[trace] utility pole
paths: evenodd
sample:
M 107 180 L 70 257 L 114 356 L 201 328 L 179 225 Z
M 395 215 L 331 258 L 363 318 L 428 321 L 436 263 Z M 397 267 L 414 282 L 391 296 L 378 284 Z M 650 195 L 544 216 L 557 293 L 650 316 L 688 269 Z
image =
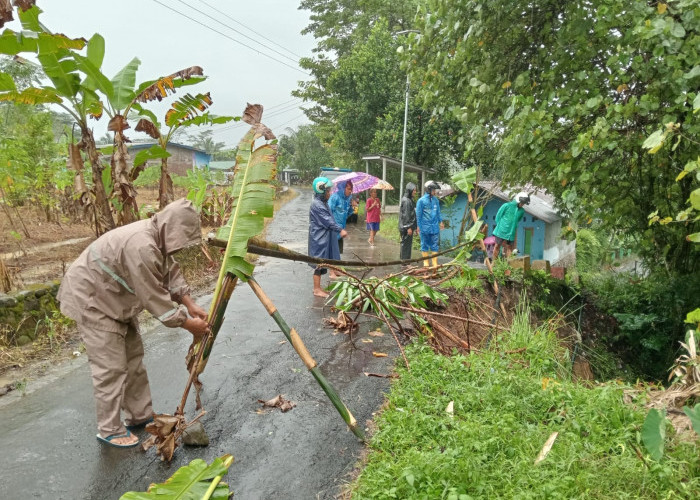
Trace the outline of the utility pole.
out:
M 410 80 L 409 73 L 407 70 L 405 93 L 405 102 L 404 119 L 403 130 L 402 149 L 400 175 L 399 205 L 403 197 L 404 183 L 405 161 L 406 152 L 407 130 L 408 106 L 409 98 Z M 420 34 L 420 31 L 416 30 L 403 30 L 394 33 L 398 35 L 410 33 L 416 33 Z

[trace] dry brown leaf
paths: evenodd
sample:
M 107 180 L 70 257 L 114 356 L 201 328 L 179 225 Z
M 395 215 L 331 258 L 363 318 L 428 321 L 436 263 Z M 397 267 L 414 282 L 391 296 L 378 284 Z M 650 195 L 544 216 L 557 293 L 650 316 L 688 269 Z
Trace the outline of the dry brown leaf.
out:
M 9 0 L 0 0 L 0 28 L 4 26 L 5 23 L 13 20 L 13 10 Z
M 283 413 L 289 411 L 297 405 L 289 400 L 284 399 L 282 395 L 280 394 L 275 397 L 267 401 L 258 399 L 258 402 L 262 404 L 264 408 L 265 407 L 276 407 L 280 409 Z
M 130 127 L 125 118 L 121 115 L 116 115 L 108 122 L 108 130 L 114 132 L 126 130 Z
M 150 121 L 145 119 L 140 119 L 135 128 L 135 131 L 144 132 L 154 139 L 160 138 L 161 134 L 157 127 Z
M 374 341 L 370 339 L 362 339 L 360 340 L 364 343 L 371 343 Z
M 369 335 L 375 337 L 383 337 L 384 335 L 385 334 L 380 331 L 372 331 L 368 332 Z
M 374 351 L 372 352 L 373 356 L 378 357 L 386 357 L 389 356 L 385 353 L 379 352 L 374 352 Z
M 178 72 L 158 79 L 151 85 L 145 89 L 136 97 L 136 101 L 141 102 L 148 102 L 154 100 L 160 101 L 171 93 L 175 92 L 173 81 L 174 79 L 178 78 L 186 80 L 194 76 L 199 76 L 203 75 L 203 69 L 198 66 L 193 66 Z

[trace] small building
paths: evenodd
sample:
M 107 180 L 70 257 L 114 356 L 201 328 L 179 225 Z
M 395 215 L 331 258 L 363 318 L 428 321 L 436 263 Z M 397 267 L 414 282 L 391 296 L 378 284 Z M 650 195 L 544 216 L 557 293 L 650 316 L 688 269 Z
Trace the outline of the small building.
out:
M 532 260 L 547 260 L 554 263 L 575 253 L 575 242 L 570 242 L 561 238 L 563 218 L 554 207 L 554 199 L 543 190 L 534 188 L 524 189 L 509 189 L 500 187 L 496 182 L 482 181 L 476 188 L 477 212 L 483 207 L 482 219 L 488 226 L 487 237 L 492 235 L 497 212 L 504 203 L 512 200 L 512 196 L 521 190 L 530 193 L 531 200 L 529 205 L 524 206 L 525 214 L 518 225 L 515 243 L 515 247 L 520 255 L 529 255 Z M 438 195 L 441 199 L 441 213 L 446 222 L 446 228 L 441 231 L 441 242 L 451 246 L 457 245 L 457 239 L 468 202 L 467 194 L 442 185 Z M 452 194 L 456 194 L 454 200 L 446 198 Z M 479 200 L 485 200 L 485 204 L 481 204 Z
M 185 176 L 187 171 L 199 167 L 203 167 L 210 164 L 211 159 L 211 155 L 200 149 L 190 146 L 172 142 L 168 142 L 166 149 L 171 155 L 167 161 L 169 172 L 173 175 Z M 132 159 L 141 150 L 148 149 L 157 143 L 152 142 L 134 143 L 128 145 L 128 151 Z M 156 165 L 160 165 L 160 159 L 147 161 L 147 166 Z
M 286 168 L 278 172 L 277 176 L 278 180 L 288 185 L 291 185 L 295 183 L 298 183 L 300 178 L 298 169 Z

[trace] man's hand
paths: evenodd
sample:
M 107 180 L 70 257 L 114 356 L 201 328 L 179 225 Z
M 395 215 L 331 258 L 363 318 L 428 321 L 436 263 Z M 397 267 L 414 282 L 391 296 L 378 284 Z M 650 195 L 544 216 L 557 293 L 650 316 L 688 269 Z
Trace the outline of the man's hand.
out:
M 420 235 L 420 230 L 418 227 L 416 230 L 416 234 L 419 235 Z
M 205 320 L 198 318 L 188 318 L 182 326 L 190 332 L 193 336 L 195 342 L 199 342 L 205 334 L 209 332 L 210 328 L 208 324 Z
M 189 294 L 182 297 L 182 303 L 187 309 L 189 314 L 192 318 L 196 318 L 206 320 L 208 316 L 207 312 L 201 307 L 194 302 Z
M 413 233 L 413 232 L 412 228 L 408 228 L 407 233 L 408 235 L 412 235 Z
M 346 230 L 344 229 L 342 230 L 341 230 L 340 234 L 341 238 L 345 238 L 348 234 Z
M 439 226 L 442 231 L 445 227 L 444 224 L 445 223 L 441 221 Z

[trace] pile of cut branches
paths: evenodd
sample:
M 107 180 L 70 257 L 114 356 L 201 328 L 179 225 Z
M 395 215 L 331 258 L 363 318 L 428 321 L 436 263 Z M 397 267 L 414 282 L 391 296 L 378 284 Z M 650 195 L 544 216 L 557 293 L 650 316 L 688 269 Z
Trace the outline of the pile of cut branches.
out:
M 346 330 L 352 335 L 359 315 L 370 314 L 384 322 L 394 337 L 408 368 L 408 362 L 403 351 L 401 338 L 411 337 L 416 331 L 425 335 L 435 350 L 444 354 L 450 354 L 455 349 L 466 353 L 474 350 L 474 344 L 483 338 L 493 327 L 493 319 L 499 311 L 482 303 L 470 303 L 469 298 L 458 294 L 449 295 L 449 289 L 440 289 L 439 285 L 463 271 L 455 264 L 428 269 L 411 268 L 381 278 L 358 276 L 345 272 L 339 268 L 334 269 L 345 277 L 334 283 L 330 290 L 333 294 L 330 301 L 335 309 L 339 310 Z M 477 329 L 480 333 L 472 338 L 470 332 Z M 451 312 L 440 312 L 446 309 Z

